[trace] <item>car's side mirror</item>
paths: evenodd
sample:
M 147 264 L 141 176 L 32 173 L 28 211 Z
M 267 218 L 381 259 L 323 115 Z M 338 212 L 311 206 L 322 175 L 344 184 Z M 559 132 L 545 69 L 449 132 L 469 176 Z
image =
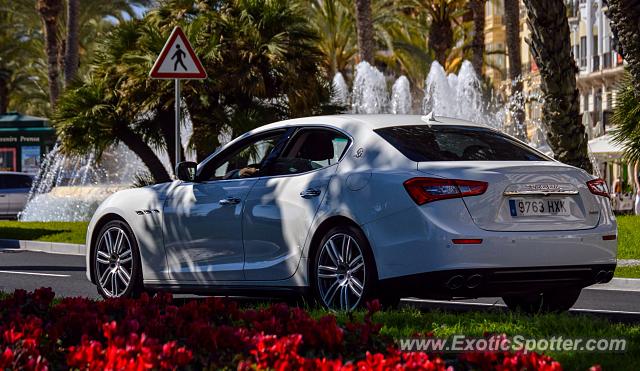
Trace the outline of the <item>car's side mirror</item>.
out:
M 181 162 L 176 166 L 176 174 L 178 179 L 183 181 L 190 182 L 194 182 L 195 180 L 197 167 L 197 163 L 189 161 Z

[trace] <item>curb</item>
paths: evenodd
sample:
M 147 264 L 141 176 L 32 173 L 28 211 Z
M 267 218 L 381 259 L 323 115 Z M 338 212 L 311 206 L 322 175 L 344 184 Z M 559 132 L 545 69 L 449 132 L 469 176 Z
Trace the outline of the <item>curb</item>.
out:
M 16 240 L 0 239 L 0 249 L 17 249 L 27 251 L 52 253 L 68 255 L 73 255 L 86 256 L 86 246 L 82 244 L 76 244 L 52 242 L 23 240 Z
M 595 284 L 587 287 L 584 289 L 595 290 L 623 291 L 628 292 L 640 292 L 640 279 L 634 278 L 620 278 L 614 277 L 610 282 L 602 284 Z

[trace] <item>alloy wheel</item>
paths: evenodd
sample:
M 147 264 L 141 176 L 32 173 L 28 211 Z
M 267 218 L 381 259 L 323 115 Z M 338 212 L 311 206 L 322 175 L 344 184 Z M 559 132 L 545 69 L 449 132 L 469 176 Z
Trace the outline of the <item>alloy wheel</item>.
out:
M 333 309 L 352 310 L 359 305 L 365 292 L 366 278 L 366 267 L 363 252 L 356 240 L 348 234 L 340 233 L 330 237 L 322 247 L 319 255 L 316 274 L 320 297 L 326 307 Z
M 102 234 L 98 243 L 95 258 L 95 269 L 97 282 L 108 297 L 118 297 L 123 295 L 127 290 L 131 283 L 133 272 L 133 252 L 131 243 L 127 234 L 122 228 L 115 226 L 108 229 Z

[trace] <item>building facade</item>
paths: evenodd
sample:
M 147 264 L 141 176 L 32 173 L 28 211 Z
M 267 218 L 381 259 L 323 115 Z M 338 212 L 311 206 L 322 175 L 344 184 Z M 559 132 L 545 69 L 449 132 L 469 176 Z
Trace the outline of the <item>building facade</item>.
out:
M 606 0 L 568 0 L 567 5 L 569 16 L 569 23 L 574 57 L 579 68 L 579 72 L 576 78 L 581 100 L 581 113 L 583 113 L 583 120 L 590 138 L 598 137 L 606 133 L 611 125 L 610 121 L 616 96 L 616 88 L 625 74 L 622 57 L 615 50 L 614 39 L 606 13 Z

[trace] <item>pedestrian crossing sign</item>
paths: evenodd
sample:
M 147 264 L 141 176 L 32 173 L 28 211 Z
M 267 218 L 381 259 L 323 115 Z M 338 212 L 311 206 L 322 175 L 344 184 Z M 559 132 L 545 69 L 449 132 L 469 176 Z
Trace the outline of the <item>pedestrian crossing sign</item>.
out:
M 175 27 L 154 64 L 150 74 L 150 78 L 163 79 L 205 79 L 207 75 L 202 65 L 185 35 L 180 27 Z

